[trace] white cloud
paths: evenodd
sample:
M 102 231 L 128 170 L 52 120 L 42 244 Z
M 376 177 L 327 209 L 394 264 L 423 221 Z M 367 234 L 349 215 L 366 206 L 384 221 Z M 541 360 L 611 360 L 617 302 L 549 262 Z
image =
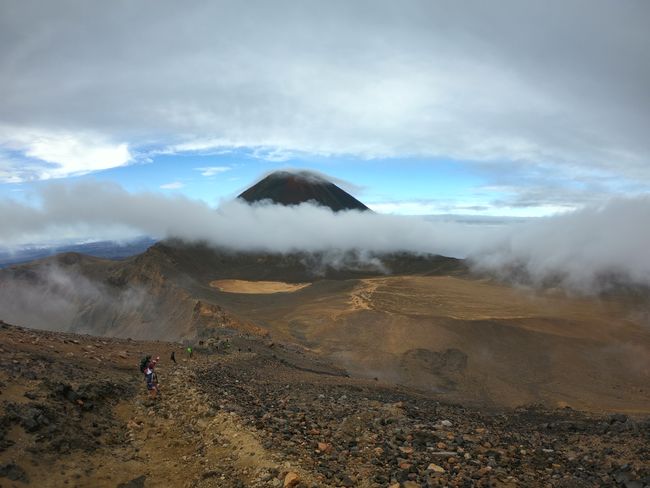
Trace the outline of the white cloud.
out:
M 204 167 L 194 168 L 195 170 L 200 171 L 202 176 L 209 177 L 217 175 L 228 171 L 232 169 L 228 166 L 211 166 L 209 167 Z
M 186 185 L 183 183 L 178 181 L 174 181 L 169 183 L 160 185 L 161 190 L 162 189 L 171 190 L 183 188 Z
M 377 212 L 386 214 L 407 215 L 427 215 L 441 213 L 441 207 L 439 202 L 430 202 L 413 200 L 415 201 L 399 201 L 379 202 L 369 203 L 367 204 L 370 209 Z
M 493 3 L 416 0 L 403 5 L 390 1 L 271 2 L 197 1 L 190 9 L 178 2 L 160 0 L 153 11 L 147 3 L 94 2 L 81 10 L 73 0 L 54 2 L 26 0 L 0 10 L 0 81 L 0 123 L 29 130 L 63 131 L 74 139 L 34 141 L 16 149 L 22 157 L 56 162 L 53 167 L 42 164 L 29 173 L 33 178 L 48 174 L 74 174 L 125 163 L 129 152 L 154 145 L 170 151 L 220 151 L 247 146 L 259 157 L 282 161 L 293 154 L 343 154 L 363 158 L 406 155 L 469 159 L 510 169 L 545 163 L 551 172 L 569 181 L 586 168 L 602 171 L 609 177 L 640 181 L 650 187 L 649 95 L 650 75 L 650 34 L 647 28 L 648 2 L 614 2 L 603 0 L 548 1 L 530 5 L 514 0 Z M 102 135 L 102 140 L 86 144 L 86 131 Z M 91 147 L 97 148 L 94 166 L 85 157 Z M 27 175 L 12 165 L 6 180 L 13 174 Z
M 229 202 L 215 209 L 203 203 L 180 196 L 169 197 L 148 193 L 129 193 L 117 185 L 84 182 L 74 185 L 50 184 L 41 188 L 39 201 L 32 204 L 10 199 L 0 200 L 0 245 L 9 246 L 25 242 L 51 240 L 53 236 L 88 236 L 103 237 L 103 233 L 128 232 L 156 237 L 179 237 L 189 240 L 199 240 L 238 250 L 263 250 L 275 252 L 308 251 L 337 252 L 352 249 L 368 252 L 406 251 L 472 258 L 481 267 L 494 271 L 513 269 L 524 270 L 536 281 L 558 276 L 571 287 L 585 289 L 597 285 L 602 275 L 611 274 L 650 286 L 650 227 L 642 225 L 650 214 L 650 196 L 613 200 L 605 204 L 553 217 L 516 221 L 480 220 L 481 225 L 471 225 L 448 219 L 393 216 L 354 211 L 334 213 L 327 209 L 305 204 L 294 207 L 267 205 L 248 205 L 240 201 Z
M 168 145 L 158 152 L 165 154 L 170 154 L 186 152 L 196 152 L 204 154 L 228 154 L 233 148 L 243 147 L 242 145 L 236 144 L 229 140 L 218 138 L 190 138 L 190 140 L 175 144 Z
M 72 133 L 68 132 L 15 128 L 3 126 L 0 131 L 0 147 L 13 153 L 12 158 L 4 158 L 0 170 L 0 180 L 11 183 L 41 179 L 50 179 L 81 175 L 125 165 L 131 161 L 132 157 L 127 143 L 113 143 L 101 135 L 86 132 Z M 26 160 L 17 157 L 15 153 L 22 153 Z
M 369 203 L 368 207 L 379 213 L 399 215 L 419 215 L 424 216 L 438 214 L 460 214 L 465 215 L 503 217 L 538 217 L 563 213 L 569 211 L 566 207 L 539 202 L 533 206 L 517 206 L 505 204 L 497 206 L 488 199 L 483 200 L 463 201 L 428 200 L 394 201 Z

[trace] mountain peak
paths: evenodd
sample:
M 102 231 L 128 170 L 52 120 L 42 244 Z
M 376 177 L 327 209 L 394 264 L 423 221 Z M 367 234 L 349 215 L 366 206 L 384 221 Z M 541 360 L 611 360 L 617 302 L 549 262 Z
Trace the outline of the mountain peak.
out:
M 288 171 L 277 171 L 270 174 L 242 193 L 238 197 L 250 203 L 269 200 L 276 204 L 291 206 L 309 202 L 329 208 L 336 212 L 343 210 L 369 210 L 367 206 L 339 187 L 319 174 L 307 171 L 292 172 Z

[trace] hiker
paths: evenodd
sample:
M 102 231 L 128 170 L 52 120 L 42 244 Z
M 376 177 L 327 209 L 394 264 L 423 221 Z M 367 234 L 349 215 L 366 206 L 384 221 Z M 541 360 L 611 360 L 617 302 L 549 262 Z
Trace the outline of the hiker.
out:
M 156 365 L 159 360 L 159 357 L 154 358 L 156 359 L 150 361 L 147 366 L 144 372 L 145 377 L 148 391 L 151 399 L 156 399 L 158 392 L 158 383 L 157 376 L 154 369 Z
M 173 351 L 172 350 L 170 359 L 175 363 L 176 363 L 175 355 L 175 351 Z
M 191 346 L 188 346 L 187 349 L 188 355 L 189 353 L 189 357 L 191 360 L 192 356 L 192 353 L 193 351 Z

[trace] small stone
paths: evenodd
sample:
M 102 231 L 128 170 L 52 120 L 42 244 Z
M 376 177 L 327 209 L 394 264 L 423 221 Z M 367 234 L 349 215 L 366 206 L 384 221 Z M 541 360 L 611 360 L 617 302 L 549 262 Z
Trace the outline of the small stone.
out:
M 402 485 L 403 487 L 404 488 L 420 488 L 421 486 L 420 484 L 414 481 L 409 481 L 404 481 Z
M 448 420 L 442 420 L 440 423 L 441 426 L 446 427 L 450 427 L 452 426 L 452 422 Z
M 433 463 L 431 463 L 427 468 L 428 471 L 430 471 L 438 473 L 444 473 L 445 471 L 445 469 L 438 465 Z
M 442 451 L 438 452 L 433 452 L 428 455 L 436 457 L 441 457 L 446 458 L 455 456 L 457 454 L 456 452 L 448 451 Z
M 300 483 L 300 479 L 299 475 L 294 472 L 291 472 L 287 473 L 284 479 L 284 483 L 283 484 L 284 488 L 291 488 L 295 487 Z
M 319 452 L 326 453 L 330 451 L 332 447 L 331 444 L 322 442 L 318 442 L 317 447 Z

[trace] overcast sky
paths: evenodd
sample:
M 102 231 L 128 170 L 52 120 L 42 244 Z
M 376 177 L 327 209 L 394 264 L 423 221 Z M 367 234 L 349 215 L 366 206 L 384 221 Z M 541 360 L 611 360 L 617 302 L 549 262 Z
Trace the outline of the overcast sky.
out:
M 480 215 L 547 215 L 622 195 L 645 194 L 650 188 L 650 3 L 645 0 L 477 1 L 173 1 L 67 1 L 1 0 L 0 13 L 0 192 L 14 198 L 41 180 L 85 176 L 117 182 L 129 189 L 179 193 L 214 204 L 235 194 L 268 170 L 286 166 L 316 169 L 349 181 L 361 189 L 356 195 L 378 211 L 394 213 L 472 213 Z
M 174 235 L 241 249 L 295 250 L 354 249 L 382 251 L 407 250 L 470 257 L 489 269 L 523 266 L 539 279 L 568 271 L 568 281 L 589 287 L 604 273 L 624 274 L 638 282 L 650 283 L 650 255 L 647 226 L 650 204 L 650 6 L 648 0 L 467 1 L 268 1 L 0 0 L 0 248 L 61 239 L 125 238 L 145 234 L 158 238 Z M 302 168 L 324 173 L 377 212 L 373 214 L 334 214 L 324 209 L 250 208 L 230 200 L 262 175 L 279 168 Z M 381 214 L 465 215 L 461 218 L 422 219 Z M 509 217 L 549 216 L 524 222 Z

